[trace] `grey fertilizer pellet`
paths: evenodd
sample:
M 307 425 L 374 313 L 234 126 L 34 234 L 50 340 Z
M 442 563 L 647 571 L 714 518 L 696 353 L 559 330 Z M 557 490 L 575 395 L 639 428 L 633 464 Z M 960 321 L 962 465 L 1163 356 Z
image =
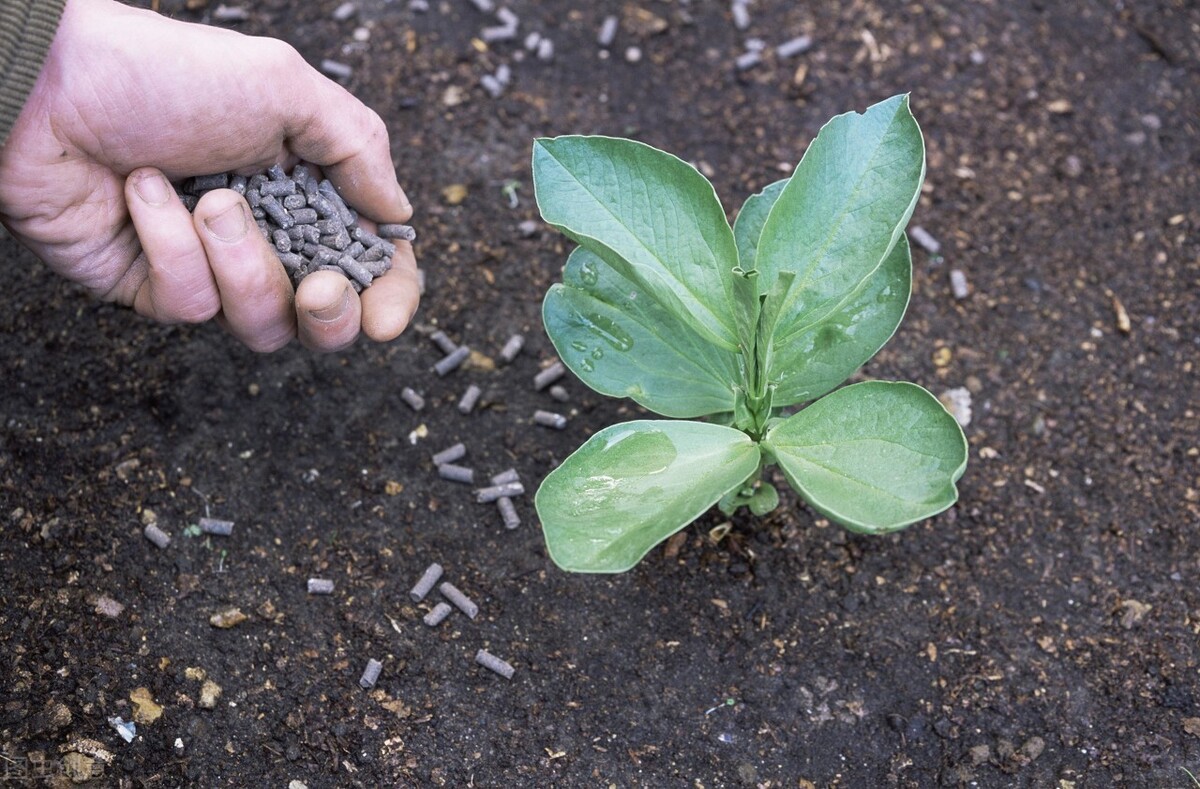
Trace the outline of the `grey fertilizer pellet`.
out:
M 416 231 L 410 226 L 405 224 L 393 223 L 379 225 L 375 234 L 382 239 L 397 239 L 411 242 L 416 240 Z
M 327 595 L 332 594 L 334 587 L 334 583 L 332 580 L 316 578 L 309 578 L 307 582 L 307 590 L 309 595 Z
M 504 93 L 504 87 L 493 75 L 485 74 L 480 77 L 480 84 L 492 99 L 498 98 Z
M 502 485 L 517 482 L 519 482 L 519 474 L 515 468 L 511 468 L 492 476 L 490 479 L 492 485 Z
M 303 194 L 290 194 L 283 197 L 281 203 L 285 209 L 290 212 L 302 209 L 306 207 L 307 201 Z
M 364 689 L 370 689 L 374 686 L 381 672 L 382 666 L 381 662 L 373 658 L 369 660 L 359 681 L 360 686 Z
M 449 463 L 438 465 L 438 474 L 440 478 L 466 484 L 473 484 L 474 480 L 474 473 L 473 469 Z
M 514 334 L 507 340 L 500 353 L 501 359 L 506 363 L 511 363 L 521 351 L 525 342 L 525 338 L 520 334 Z
M 263 195 L 260 201 L 260 208 L 264 211 L 265 215 L 279 227 L 286 230 L 294 226 L 295 220 L 283 207 L 275 198 L 269 195 Z
M 164 549 L 170 544 L 171 538 L 154 523 L 151 523 L 146 525 L 143 531 L 144 536 L 159 548 Z
M 524 486 L 518 481 L 516 482 L 511 482 L 478 489 L 475 492 L 477 503 L 491 503 L 502 497 L 512 498 L 512 497 L 524 494 Z
M 235 522 L 204 517 L 200 517 L 198 524 L 203 533 L 221 536 L 230 536 Z
M 564 415 L 544 410 L 537 410 L 534 414 L 533 419 L 534 423 L 543 426 L 561 430 L 565 428 L 567 424 L 567 419 Z
M 506 7 L 501 7 L 496 12 L 496 17 L 506 26 L 516 28 L 519 24 L 519 18 L 516 14 Z
M 597 42 L 601 47 L 608 48 L 613 43 L 618 27 L 619 22 L 618 17 L 614 15 L 610 15 L 604 19 L 597 36 Z
M 961 300 L 967 298 L 970 293 L 968 282 L 965 273 L 958 269 L 952 269 L 949 273 L 950 282 L 953 295 L 956 299 Z
M 940 251 L 940 243 L 927 231 L 919 226 L 913 226 L 908 229 L 908 234 L 911 240 L 931 254 L 936 256 Z
M 541 40 L 541 34 L 535 31 L 528 34 L 524 40 L 524 48 L 530 51 L 536 51 L 537 48 Z
M 244 176 L 234 174 L 229 181 L 228 188 L 240 194 L 245 195 L 247 189 L 248 179 Z
M 540 371 L 534 378 L 533 382 L 535 390 L 540 391 L 554 383 L 566 373 L 566 369 L 561 361 L 555 361 L 554 363 Z
M 461 442 L 453 445 L 433 455 L 432 460 L 435 465 L 441 465 L 454 462 L 464 457 L 467 451 L 465 445 Z
M 423 622 L 428 626 L 435 627 L 445 620 L 453 610 L 452 606 L 445 602 L 439 602 L 436 606 L 427 613 L 423 618 Z
M 518 34 L 516 28 L 503 25 L 487 27 L 481 30 L 479 35 L 480 39 L 487 43 L 494 43 L 511 40 L 516 38 Z
M 472 4 L 482 13 L 489 14 L 495 10 L 494 0 L 471 0 Z
M 439 377 L 443 377 L 457 369 L 470 354 L 470 348 L 464 345 L 458 347 L 454 352 L 448 355 L 434 365 L 434 370 Z
M 425 401 L 422 396 L 410 387 L 403 387 L 400 393 L 401 399 L 415 411 L 422 411 L 425 405 Z
M 350 65 L 329 59 L 321 60 L 320 69 L 324 74 L 339 80 L 348 80 L 353 74 L 353 70 Z
M 335 8 L 331 15 L 335 21 L 345 21 L 351 18 L 357 11 L 357 5 L 353 2 L 344 2 Z
M 470 414 L 474 409 L 482 393 L 482 389 L 477 385 L 473 384 L 469 386 L 460 399 L 457 406 L 461 414 Z
M 370 285 L 374 278 L 371 272 L 358 261 L 351 254 L 345 254 L 339 260 L 337 265 L 348 275 L 355 281 L 365 287 Z
M 435 562 L 430 564 L 426 569 L 421 577 L 410 591 L 410 597 L 414 603 L 422 601 L 425 597 L 433 588 L 443 574 L 443 569 L 441 565 Z
M 549 388 L 548 392 L 551 398 L 558 402 L 567 402 L 569 399 L 569 395 L 566 389 L 560 385 L 554 385 Z
M 318 192 L 332 203 L 344 225 L 348 227 L 356 223 L 357 219 L 357 215 L 346 204 L 331 181 L 324 179 L 318 185 Z
M 271 196 L 277 198 L 296 194 L 296 182 L 290 178 L 283 180 L 272 180 L 260 187 L 259 191 L 262 196 Z
M 776 47 L 776 55 L 782 59 L 787 59 L 803 53 L 811 49 L 813 42 L 812 37 L 801 35 L 781 44 Z
M 746 70 L 760 63 L 762 59 L 761 54 L 756 51 L 747 51 L 735 59 L 735 67 L 740 71 Z
M 547 38 L 543 38 L 538 45 L 536 55 L 539 60 L 546 61 L 552 60 L 554 56 L 554 45 L 552 40 Z
M 266 170 L 266 178 L 270 181 L 279 181 L 290 180 L 290 178 L 280 163 L 274 163 Z M 260 189 L 262 188 L 260 184 Z
M 731 6 L 732 15 L 735 27 L 739 30 L 744 30 L 750 26 L 750 16 L 744 0 L 734 0 Z
M 511 530 L 516 529 L 520 524 L 520 519 L 511 498 L 507 497 L 500 497 L 496 503 L 502 517 L 503 523 L 506 529 Z
M 222 188 L 227 188 L 229 184 L 229 173 L 221 173 L 193 177 L 191 189 L 196 192 Z
M 512 74 L 511 69 L 507 64 L 502 64 L 495 70 L 495 78 L 500 84 L 506 86 L 510 83 Z
M 272 234 L 272 240 L 275 247 L 279 252 L 287 252 L 291 251 L 293 243 L 288 231 L 281 229 L 276 229 Z
M 222 4 L 217 6 L 212 12 L 212 20 L 218 22 L 234 22 L 247 21 L 249 18 L 249 12 L 244 7 L 238 6 L 229 6 Z
M 483 649 L 479 649 L 476 655 L 476 663 L 509 680 L 513 677 L 515 670 L 513 666 L 505 661 L 491 654 Z
M 444 354 L 449 355 L 457 351 L 459 346 L 450 339 L 444 332 L 439 330 L 430 335 L 430 339 Z
M 438 588 L 440 593 L 456 607 L 471 619 L 477 618 L 478 610 L 478 606 L 463 593 L 452 584 L 448 582 L 442 582 Z

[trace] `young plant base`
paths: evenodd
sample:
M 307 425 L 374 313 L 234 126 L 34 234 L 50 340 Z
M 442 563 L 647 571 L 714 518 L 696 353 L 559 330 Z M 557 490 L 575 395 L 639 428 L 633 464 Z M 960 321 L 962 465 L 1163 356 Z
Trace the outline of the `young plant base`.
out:
M 904 231 L 918 199 L 924 175 L 924 145 L 905 94 L 828 122 L 791 175 L 746 200 L 732 229 L 711 185 L 697 170 L 674 156 L 628 139 L 574 136 L 537 140 L 532 171 L 542 217 L 578 244 L 543 302 L 543 323 L 563 362 L 586 384 L 604 395 L 631 398 L 654 413 L 689 421 L 639 420 L 602 429 L 544 479 L 535 499 L 551 558 L 565 570 L 620 573 L 636 564 L 649 550 L 717 503 L 727 514 L 744 505 L 760 516 L 779 506 L 778 492 L 761 476 L 768 465 L 778 465 L 787 481 L 815 510 L 853 531 L 884 534 L 951 507 L 966 463 L 967 445 L 959 425 L 930 393 L 915 384 L 871 381 L 835 389 L 884 345 L 903 318 L 911 290 L 911 257 Z M 784 409 L 812 403 L 790 416 Z

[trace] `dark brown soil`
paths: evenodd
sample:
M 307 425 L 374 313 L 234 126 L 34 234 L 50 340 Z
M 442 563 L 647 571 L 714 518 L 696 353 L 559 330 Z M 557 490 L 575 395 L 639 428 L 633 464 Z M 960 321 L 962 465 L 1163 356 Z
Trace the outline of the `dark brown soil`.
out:
M 321 357 L 296 348 L 256 357 L 214 327 L 162 327 L 89 298 L 5 241 L 5 308 L 0 315 L 0 633 L 0 775 L 59 773 L 60 758 L 91 738 L 113 756 L 93 785 L 130 787 L 439 786 L 540 787 L 1186 787 L 1200 770 L 1200 439 L 1196 368 L 1200 338 L 1200 7 L 1190 0 L 753 3 L 751 29 L 739 34 L 723 1 L 587 3 L 512 0 L 522 27 L 554 38 L 555 61 L 517 60 L 521 40 L 483 48 L 471 39 L 494 21 L 463 0 L 432 0 L 429 13 L 412 13 L 405 1 L 362 0 L 355 20 L 333 22 L 334 1 L 261 0 L 241 30 L 287 38 L 313 62 L 332 57 L 355 68 L 348 86 L 389 121 L 397 165 L 415 205 L 429 287 L 418 319 L 493 358 L 513 331 L 530 339 L 514 365 L 431 375 L 439 351 L 415 329 L 395 343 Z M 625 576 L 568 576 L 548 562 L 529 496 L 517 502 L 525 525 L 507 533 L 493 507 L 474 504 L 466 487 L 437 479 L 428 456 L 461 439 L 471 447 L 466 462 L 487 475 L 515 465 L 531 487 L 590 433 L 638 410 L 569 382 L 571 425 L 561 433 L 531 425 L 533 410 L 556 405 L 530 381 L 553 352 L 539 325 L 540 296 L 557 275 L 569 245 L 550 231 L 523 238 L 517 224 L 536 217 L 528 167 L 534 136 L 570 132 L 633 135 L 699 164 L 732 210 L 794 162 L 825 119 L 909 90 L 930 151 L 926 194 L 914 220 L 942 241 L 944 261 L 917 251 L 914 296 L 906 323 L 864 374 L 974 391 L 970 461 L 956 508 L 885 539 L 848 536 L 785 496 L 784 508 L 759 522 L 741 515 L 718 542 L 711 513 Z M 406 592 L 431 560 L 482 609 L 428 629 Z M 774 45 L 804 32 L 816 41 L 809 54 L 735 72 L 746 34 Z M 140 687 L 164 710 L 126 745 L 105 719 L 131 716 Z M 206 507 L 237 524 L 231 539 L 186 536 Z M 503 62 L 515 71 L 508 93 L 494 101 L 477 84 Z M 594 37 L 607 13 L 625 18 L 610 56 L 603 58 Z M 509 682 L 473 664 L 481 646 L 517 667 Z M 485 388 L 482 410 L 462 417 L 453 405 L 470 382 Z M 140 535 L 149 510 L 175 541 L 161 551 Z M 372 656 L 385 665 L 375 691 L 362 691 L 357 679 Z M 211 615 L 233 605 L 249 617 L 229 630 L 210 626 Z M 196 668 L 223 690 L 213 710 L 200 708 L 201 681 Z M 304 582 L 315 575 L 336 581 L 332 597 L 308 597 Z M 404 385 L 426 394 L 427 411 L 415 414 L 398 397 Z M 973 294 L 953 299 L 949 269 L 965 271 Z M 164 1 L 164 10 L 197 21 L 207 12 Z M 125 606 L 114 618 L 96 611 L 101 596 Z M 457 183 L 467 194 L 457 206 L 442 191 Z M 352 43 L 357 25 L 371 29 L 369 46 Z

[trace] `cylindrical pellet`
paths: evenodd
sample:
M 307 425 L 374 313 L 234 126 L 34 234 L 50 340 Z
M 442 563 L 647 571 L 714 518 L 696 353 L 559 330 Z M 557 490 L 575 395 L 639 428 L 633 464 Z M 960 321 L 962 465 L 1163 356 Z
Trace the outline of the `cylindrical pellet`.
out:
M 373 658 L 369 660 L 359 681 L 360 686 L 365 689 L 370 689 L 374 686 L 381 672 L 382 666 L 381 662 Z
M 504 88 L 502 84 L 492 75 L 488 74 L 483 74 L 480 79 L 480 84 L 489 95 L 493 98 L 498 98 L 503 94 Z
M 327 595 L 332 594 L 334 587 L 334 581 L 327 579 L 313 578 L 309 578 L 307 582 L 307 590 L 309 594 L 316 595 Z
M 230 536 L 235 522 L 204 517 L 200 517 L 198 524 L 203 533 L 221 536 Z
M 537 424 L 543 426 L 561 430 L 565 428 L 567 424 L 567 418 L 563 415 L 543 410 L 538 410 L 534 412 L 533 421 Z
M 260 201 L 259 205 L 268 217 L 284 230 L 291 228 L 296 222 L 273 196 L 263 195 Z
M 496 500 L 497 506 L 502 516 L 503 523 L 506 529 L 511 530 L 517 528 L 520 524 L 520 519 L 511 498 L 507 497 L 502 497 Z
M 288 212 L 304 208 L 307 204 L 305 197 L 301 194 L 291 194 L 283 196 L 281 203 Z
M 427 626 L 434 627 L 438 625 L 447 618 L 453 610 L 452 606 L 445 602 L 440 602 L 423 617 L 423 621 Z
M 470 350 L 468 346 L 464 345 L 458 347 L 454 352 L 448 355 L 434 365 L 434 370 L 439 377 L 443 377 L 458 368 L 462 363 L 470 354 Z
M 908 234 L 911 240 L 931 254 L 936 256 L 940 251 L 940 243 L 930 233 L 920 226 L 913 226 L 908 229 Z
M 520 481 L 519 474 L 515 468 L 511 468 L 492 476 L 490 479 L 492 485 L 503 485 Z
M 318 219 L 318 215 L 314 208 L 299 208 L 289 212 L 295 224 L 307 227 L 313 226 Z
M 467 451 L 465 445 L 461 442 L 453 445 L 433 455 L 432 460 L 435 465 L 443 465 L 448 463 L 452 463 L 464 457 Z
M 505 25 L 511 27 L 517 27 L 519 24 L 519 17 L 512 11 L 506 7 L 501 7 L 496 12 L 496 17 Z
M 371 284 L 373 277 L 370 272 L 359 262 L 349 255 L 344 255 L 339 258 L 338 265 L 348 275 L 353 279 L 365 287 Z
M 296 192 L 296 182 L 290 178 L 283 180 L 272 180 L 262 186 L 259 191 L 261 195 L 279 198 L 288 195 L 294 195 Z
M 549 388 L 548 392 L 551 398 L 558 402 L 567 402 L 569 399 L 569 395 L 566 389 L 560 385 L 554 385 Z
M 320 68 L 323 73 L 335 79 L 342 80 L 347 80 L 352 76 L 353 70 L 351 66 L 340 62 L 329 59 L 323 59 L 320 64 Z
M 246 194 L 248 179 L 244 176 L 235 174 L 230 179 L 228 188 L 242 195 Z
M 346 204 L 332 182 L 328 179 L 323 179 L 318 186 L 319 192 L 329 200 L 334 205 L 344 225 L 349 226 L 355 224 L 357 216 Z
M 494 0 L 470 0 L 480 12 L 487 14 L 491 13 L 495 10 Z
M 813 46 L 813 41 L 812 37 L 801 35 L 781 44 L 776 47 L 776 55 L 782 59 L 787 59 L 803 53 L 809 50 Z
M 513 666 L 505 661 L 491 654 L 483 649 L 478 650 L 475 660 L 478 664 L 507 679 L 511 679 L 514 674 L 515 670 Z
M 381 239 L 398 239 L 408 241 L 415 241 L 416 233 L 414 229 L 409 225 L 396 223 L 382 224 L 378 226 L 376 233 Z
M 463 593 L 452 584 L 448 582 L 442 582 L 438 587 L 441 594 L 447 598 L 451 603 L 471 619 L 477 618 L 478 610 L 478 606 Z
M 613 43 L 618 27 L 619 22 L 618 17 L 614 15 L 610 15 L 604 19 L 597 36 L 597 42 L 601 47 L 608 48 Z
M 493 43 L 515 39 L 518 34 L 516 28 L 505 25 L 495 26 L 486 27 L 481 30 L 479 35 L 480 39 L 487 43 Z
M 519 481 L 501 484 L 475 490 L 476 500 L 479 503 L 490 503 L 495 501 L 502 497 L 506 497 L 511 498 L 519 495 L 523 495 L 525 491 L 523 485 Z
M 750 16 L 744 0 L 734 0 L 731 7 L 732 14 L 735 27 L 739 30 L 744 30 L 748 28 L 750 24 Z
M 441 577 L 443 573 L 443 569 L 441 565 L 435 562 L 428 566 L 422 576 L 410 591 L 410 597 L 414 603 L 419 602 L 424 599 Z
M 439 330 L 430 335 L 430 340 L 445 354 L 449 355 L 457 351 L 459 346 L 450 339 L 444 332 Z
M 534 386 L 535 390 L 541 391 L 561 378 L 565 374 L 566 369 L 562 362 L 556 360 L 554 363 L 540 371 L 534 378 Z
M 291 252 L 281 252 L 276 254 L 285 267 L 290 271 L 297 271 L 302 267 L 305 262 L 301 255 Z
M 478 385 L 472 384 L 466 390 L 458 402 L 458 410 L 463 414 L 469 414 L 474 408 L 482 394 L 482 390 Z
M 740 71 L 746 70 L 760 63 L 762 59 L 760 52 L 756 51 L 748 51 L 737 57 L 735 61 L 735 68 Z
M 289 235 L 287 230 L 277 229 L 272 232 L 271 238 L 275 248 L 280 252 L 289 252 L 292 248 L 292 240 Z
M 172 539 L 154 523 L 151 523 L 146 525 L 143 531 L 144 536 L 159 548 L 164 550 L 169 544 Z
M 474 473 L 473 469 L 453 464 L 448 463 L 438 465 L 438 474 L 442 479 L 469 484 L 473 484 L 474 480 Z
M 225 188 L 229 185 L 229 173 L 221 173 L 193 177 L 191 188 L 193 192 L 198 193 L 214 189 Z
M 521 351 L 525 342 L 525 338 L 520 334 L 514 334 L 507 340 L 500 353 L 501 359 L 506 363 L 511 363 Z
M 952 292 L 955 298 L 960 300 L 968 297 L 970 293 L 968 282 L 965 274 L 962 270 L 956 269 L 952 269 L 949 274 Z
M 404 387 L 400 393 L 401 399 L 415 411 L 422 411 L 425 405 L 425 401 L 422 396 L 410 387 Z
M 554 55 L 554 45 L 552 40 L 548 38 L 543 38 L 538 44 L 536 56 L 539 60 L 546 61 L 552 60 Z

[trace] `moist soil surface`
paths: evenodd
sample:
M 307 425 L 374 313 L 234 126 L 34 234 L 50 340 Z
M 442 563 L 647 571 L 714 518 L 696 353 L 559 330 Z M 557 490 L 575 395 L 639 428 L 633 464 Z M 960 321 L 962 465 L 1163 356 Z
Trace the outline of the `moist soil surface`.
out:
M 361 0 L 352 19 L 334 21 L 335 2 L 261 1 L 237 30 L 287 39 L 312 63 L 334 58 L 354 68 L 346 85 L 387 119 L 399 176 L 417 208 L 418 256 L 429 283 L 415 327 L 397 341 L 320 357 L 295 346 L 264 357 L 243 349 L 217 326 L 158 326 L 65 284 L 10 240 L 4 243 L 5 308 L 0 316 L 0 563 L 1 567 L 0 776 L 19 785 L 69 785 L 69 771 L 96 773 L 91 785 L 130 787 L 553 787 L 1186 787 L 1200 770 L 1200 449 L 1196 379 L 1200 320 L 1200 74 L 1200 7 L 1188 0 L 752 3 L 748 30 L 736 30 L 728 2 L 509 2 L 521 19 L 518 39 L 485 46 L 475 37 L 498 20 L 465 0 L 433 0 L 424 13 L 401 1 Z M 529 166 L 532 138 L 569 132 L 633 136 L 682 156 L 709 174 L 731 215 L 745 197 L 786 174 L 827 118 L 908 91 L 928 142 L 928 179 L 914 221 L 941 242 L 940 256 L 914 247 L 913 303 L 897 335 L 859 376 L 971 390 L 970 462 L 952 510 L 889 537 L 860 537 L 830 524 L 785 492 L 781 509 L 763 519 L 709 513 L 623 576 L 567 575 L 549 561 L 529 495 L 516 501 L 523 525 L 507 532 L 494 505 L 475 504 L 469 487 L 438 478 L 429 456 L 460 440 L 481 476 L 516 467 L 529 489 L 594 431 L 643 412 L 567 380 L 565 405 L 531 386 L 554 352 L 539 325 L 540 295 L 557 279 L 570 244 L 536 220 Z M 480 606 L 476 620 L 457 612 L 436 629 L 421 622 L 439 594 L 414 605 L 407 592 L 431 561 Z M 465 368 L 438 379 L 434 327 L 478 352 Z M 506 63 L 514 75 L 502 98 L 490 98 L 478 81 Z M 163 12 L 209 22 L 216 4 L 162 2 Z M 192 535 L 204 514 L 237 522 L 231 538 Z M 751 36 L 767 43 L 761 64 L 739 72 L 733 64 Z M 509 681 L 474 664 L 482 647 L 516 667 Z M 531 31 L 554 40 L 554 60 L 541 62 L 522 46 Z M 800 34 L 813 37 L 809 52 L 784 60 L 773 47 Z M 472 382 L 485 390 L 476 413 L 461 415 L 454 404 Z M 522 356 L 505 366 L 498 350 L 517 331 L 529 338 Z M 539 407 L 570 416 L 562 432 L 532 424 Z M 595 38 L 607 14 L 622 20 L 607 52 Z M 152 519 L 174 539 L 161 551 L 141 534 Z M 370 657 L 384 665 L 373 691 L 357 684 Z M 332 596 L 307 595 L 308 577 L 334 580 Z M 971 293 L 954 298 L 950 270 L 964 271 Z M 405 385 L 426 396 L 422 413 L 400 400 Z M 246 617 L 227 629 L 209 622 L 231 607 Z M 128 745 L 107 720 L 139 721 Z

